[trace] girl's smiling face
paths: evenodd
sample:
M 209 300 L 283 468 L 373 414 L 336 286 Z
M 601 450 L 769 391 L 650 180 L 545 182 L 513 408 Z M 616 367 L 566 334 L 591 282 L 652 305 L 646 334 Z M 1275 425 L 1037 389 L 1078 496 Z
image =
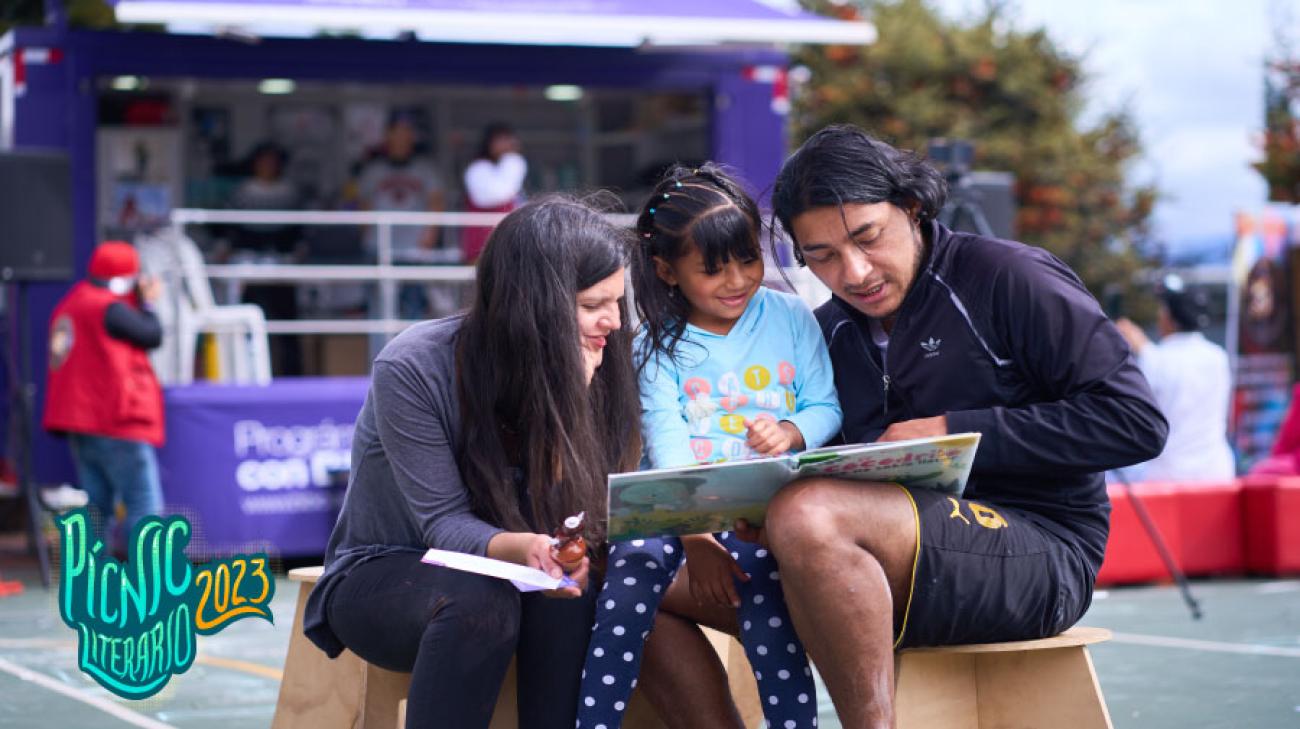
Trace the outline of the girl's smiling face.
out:
M 656 275 L 668 285 L 678 287 L 690 305 L 689 323 L 711 333 L 726 335 L 742 314 L 762 283 L 765 268 L 760 255 L 744 261 L 731 257 L 721 262 L 715 270 L 709 271 L 700 250 L 692 244 L 689 251 L 670 263 L 661 258 L 655 257 Z

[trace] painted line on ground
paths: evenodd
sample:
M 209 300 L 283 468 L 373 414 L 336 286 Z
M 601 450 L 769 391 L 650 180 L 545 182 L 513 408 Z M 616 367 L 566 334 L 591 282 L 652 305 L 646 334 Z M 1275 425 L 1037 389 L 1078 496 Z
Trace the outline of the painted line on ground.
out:
M 247 661 L 206 654 L 199 654 L 195 659 L 195 663 L 241 671 L 278 681 L 282 680 L 283 672 L 282 670 Z M 10 639 L 0 638 L 0 649 L 21 649 L 50 648 L 74 650 L 78 647 L 75 641 L 49 639 Z
M 232 669 L 250 673 L 278 681 L 282 680 L 283 671 L 259 664 L 241 660 L 211 655 L 201 654 L 196 657 L 195 662 L 202 664 Z
M 0 671 L 5 671 L 24 681 L 30 681 L 50 690 L 68 697 L 100 710 L 132 725 L 146 729 L 177 729 L 173 725 L 164 723 L 130 710 L 110 700 L 87 694 L 38 672 L 23 667 L 0 658 Z
M 1112 632 L 1112 641 L 1117 643 L 1134 644 L 1205 651 L 1213 652 L 1300 658 L 1300 648 L 1233 643 L 1181 638 Z
M 62 639 L 45 639 L 41 638 L 31 639 L 22 639 L 0 638 L 0 649 L 23 649 L 46 648 L 62 648 L 75 649 L 77 646 L 76 642 Z

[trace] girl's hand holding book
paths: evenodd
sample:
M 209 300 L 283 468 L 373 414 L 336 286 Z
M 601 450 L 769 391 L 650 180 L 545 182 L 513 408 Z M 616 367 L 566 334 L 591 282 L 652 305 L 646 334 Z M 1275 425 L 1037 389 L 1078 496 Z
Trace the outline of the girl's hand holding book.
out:
M 805 446 L 802 434 L 794 424 L 787 421 L 777 421 L 764 418 L 744 418 L 743 423 L 748 430 L 747 441 L 750 448 L 762 455 L 772 456 L 781 455 L 793 450 L 803 450 Z
M 682 538 L 689 570 L 689 585 L 693 600 L 701 604 L 713 604 L 733 608 L 739 607 L 740 599 L 735 583 L 736 578 L 747 583 L 750 579 L 728 552 L 711 534 L 686 536 Z

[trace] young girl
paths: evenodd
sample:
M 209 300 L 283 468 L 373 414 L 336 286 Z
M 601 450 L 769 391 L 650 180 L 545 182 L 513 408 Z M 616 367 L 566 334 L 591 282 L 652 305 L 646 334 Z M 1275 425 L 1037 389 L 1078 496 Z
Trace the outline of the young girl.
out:
M 637 220 L 637 251 L 633 260 L 633 293 L 644 326 L 635 346 L 643 410 L 642 427 L 651 468 L 760 457 L 821 445 L 840 429 L 841 417 L 827 351 L 815 319 L 798 297 L 763 288 L 759 211 L 737 182 L 713 164 L 696 169 L 675 168 L 657 185 Z M 780 729 L 815 726 L 815 691 L 807 661 L 786 610 L 775 562 L 767 551 L 727 533 L 611 543 L 606 581 L 597 602 L 596 622 L 587 655 L 579 703 L 579 728 L 617 728 L 639 672 L 642 648 L 664 593 L 684 558 L 690 565 L 690 591 L 696 601 L 736 608 L 742 642 L 755 672 L 768 725 Z

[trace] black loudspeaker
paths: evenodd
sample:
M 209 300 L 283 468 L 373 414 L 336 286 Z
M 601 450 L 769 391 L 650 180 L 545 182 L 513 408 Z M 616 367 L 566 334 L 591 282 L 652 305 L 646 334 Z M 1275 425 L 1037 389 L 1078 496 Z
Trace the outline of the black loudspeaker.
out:
M 974 233 L 1012 240 L 1017 239 L 1016 220 L 1018 208 L 1015 198 L 1015 176 L 1008 172 L 978 170 L 967 172 L 954 180 L 950 180 L 949 201 L 939 219 L 954 231 Z
M 68 281 L 74 279 L 72 200 L 69 162 L 66 152 L 39 150 L 0 151 L 0 281 Z
M 1018 207 L 1015 197 L 1015 175 L 1007 172 L 976 170 L 967 174 L 967 182 L 978 196 L 982 210 L 996 237 L 1004 239 L 1015 240 L 1017 236 L 1016 220 Z

